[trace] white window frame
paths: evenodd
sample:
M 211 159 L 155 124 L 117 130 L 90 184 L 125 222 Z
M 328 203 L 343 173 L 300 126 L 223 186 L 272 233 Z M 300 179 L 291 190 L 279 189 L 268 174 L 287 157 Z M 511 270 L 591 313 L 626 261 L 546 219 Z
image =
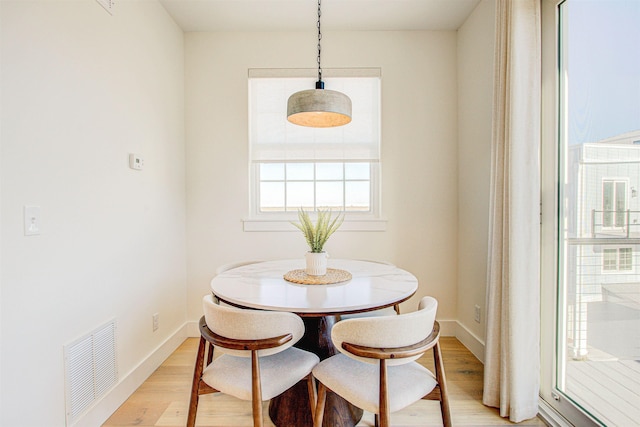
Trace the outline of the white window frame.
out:
M 635 270 L 633 260 L 633 248 L 629 246 L 624 246 L 620 247 L 611 247 L 603 248 L 602 253 L 602 274 L 632 274 Z M 605 251 L 615 251 L 615 269 L 605 269 Z M 621 250 L 630 250 L 630 269 L 621 269 Z
M 540 321 L 541 335 L 541 374 L 539 412 L 540 417 L 550 425 L 559 426 L 579 425 L 584 426 L 597 426 L 596 422 L 555 388 L 557 374 L 556 357 L 559 342 L 563 342 L 563 337 L 557 334 L 556 325 L 559 320 L 556 309 L 560 296 L 557 290 L 558 270 L 558 241 L 562 236 L 559 230 L 562 224 L 557 215 L 559 207 L 559 183 L 567 177 L 559 175 L 556 167 L 559 155 L 559 137 L 563 131 L 559 118 L 564 106 L 559 103 L 560 76 L 563 71 L 559 65 L 558 26 L 560 19 L 558 6 L 566 0 L 541 0 L 542 33 L 542 113 L 541 136 L 542 141 L 541 164 L 542 173 L 541 212 L 542 225 L 541 230 L 541 317 Z
M 259 206 L 260 168 L 261 162 L 253 160 L 250 155 L 249 162 L 250 179 L 249 186 L 249 212 L 247 217 L 243 219 L 243 231 L 298 231 L 290 222 L 297 219 L 297 212 L 293 211 L 283 212 L 261 212 Z M 386 231 L 386 220 L 382 217 L 381 206 L 381 161 L 370 162 L 364 161 L 370 164 L 370 210 L 366 212 L 346 212 L 344 222 L 340 229 L 342 231 Z M 305 77 L 317 80 L 317 70 L 313 69 L 249 69 L 249 78 L 272 77 Z M 332 77 L 374 77 L 381 78 L 381 73 L 379 68 L 367 68 L 365 69 L 323 69 L 323 80 L 325 80 L 327 89 L 331 88 L 330 83 Z M 359 161 L 346 158 L 342 160 L 331 160 L 330 163 L 349 163 Z M 251 102 L 249 100 L 249 134 L 251 139 Z M 323 160 L 299 160 L 305 163 L 316 163 Z M 273 161 L 280 163 L 289 163 L 285 159 Z M 380 126 L 381 118 L 379 118 L 377 127 Z M 249 148 L 251 153 L 251 141 L 249 141 Z
M 628 208 L 629 200 L 629 190 L 630 180 L 627 178 L 612 178 L 606 177 L 602 179 L 601 187 L 602 189 L 602 224 L 603 230 L 622 230 L 627 226 L 626 221 L 626 212 Z M 613 209 L 611 213 L 612 217 L 612 224 L 610 225 L 605 224 L 605 211 L 604 209 L 605 185 L 608 181 L 613 184 Z M 625 187 L 623 194 L 624 198 L 624 203 L 625 205 L 623 210 L 624 214 L 624 222 L 622 226 L 617 226 L 617 218 L 618 212 L 616 208 L 616 199 L 618 195 L 617 188 L 617 183 L 623 183 Z

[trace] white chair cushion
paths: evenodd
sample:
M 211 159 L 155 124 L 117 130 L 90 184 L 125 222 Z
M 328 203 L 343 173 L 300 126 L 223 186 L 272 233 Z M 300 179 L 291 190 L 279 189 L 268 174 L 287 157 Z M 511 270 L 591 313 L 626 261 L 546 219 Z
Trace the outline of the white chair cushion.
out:
M 379 365 L 360 362 L 342 354 L 338 354 L 319 363 L 313 370 L 313 375 L 327 387 L 354 405 L 364 410 L 374 413 L 379 413 Z M 387 373 L 389 404 L 389 411 L 394 412 L 402 409 L 419 400 L 433 390 L 437 383 L 433 374 L 427 369 L 415 362 L 407 364 L 387 367 Z
M 319 361 L 318 355 L 296 348 L 292 347 L 286 350 L 276 354 L 259 358 L 260 366 L 260 374 L 262 389 L 262 399 L 266 401 L 284 392 L 310 373 Z M 251 400 L 252 378 L 251 359 L 224 354 L 212 362 L 209 366 L 204 369 L 202 380 L 207 384 L 215 389 L 243 400 Z

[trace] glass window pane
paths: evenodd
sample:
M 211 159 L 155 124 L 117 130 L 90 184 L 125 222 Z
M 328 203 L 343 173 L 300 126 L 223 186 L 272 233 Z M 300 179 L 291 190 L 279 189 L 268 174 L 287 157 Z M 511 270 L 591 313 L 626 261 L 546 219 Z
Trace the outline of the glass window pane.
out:
M 364 182 L 347 182 L 345 185 L 345 211 L 370 211 L 370 183 L 366 181 Z
M 614 185 L 613 181 L 605 181 L 603 184 L 603 210 L 609 210 L 607 211 L 613 210 L 614 190 Z
M 603 254 L 603 270 L 608 271 L 613 271 L 617 270 L 617 250 L 613 249 L 604 249 Z
M 370 180 L 370 163 L 364 163 L 345 163 L 345 179 L 350 180 Z
M 284 211 L 284 182 L 262 182 L 260 185 L 260 211 L 264 212 L 277 211 Z
M 314 163 L 287 163 L 286 166 L 287 180 L 314 180 Z
M 603 226 L 607 227 L 611 227 L 613 224 L 614 197 L 614 183 L 611 181 L 605 181 L 603 184 Z
M 616 227 L 624 227 L 625 223 L 626 212 L 626 182 L 621 182 L 619 181 L 615 183 L 615 187 L 616 211 Z
M 316 163 L 316 180 L 343 180 L 343 163 Z
M 333 208 L 334 209 L 343 210 L 343 187 L 342 180 L 338 182 L 320 182 L 316 183 L 317 194 L 316 197 L 316 204 L 319 209 Z
M 287 190 L 286 211 L 292 210 L 294 211 L 301 207 L 307 210 L 314 210 L 314 199 L 313 182 L 288 182 L 286 186 Z
M 624 210 L 626 206 L 626 182 L 622 181 L 615 181 L 616 204 L 616 210 Z
M 260 163 L 260 181 L 273 180 L 284 180 L 285 177 L 284 172 L 284 163 Z
M 619 270 L 626 271 L 632 270 L 633 265 L 632 264 L 632 248 L 621 248 L 619 251 Z
M 640 416 L 640 411 L 629 417 L 615 393 L 625 393 L 625 402 L 640 402 L 640 390 L 631 390 L 626 385 L 630 380 L 640 384 L 640 371 L 625 370 L 626 375 L 614 377 L 611 373 L 636 364 L 640 357 L 640 300 L 639 275 L 632 269 L 640 250 L 640 199 L 626 196 L 640 178 L 640 146 L 634 141 L 640 141 L 640 99 L 639 94 L 640 58 L 637 47 L 640 43 L 640 2 L 636 0 L 567 0 L 560 3 L 559 78 L 559 168 L 559 242 L 558 284 L 556 381 L 554 387 L 565 397 L 564 404 L 574 403 L 597 420 L 599 425 L 633 425 Z M 590 384 L 605 385 L 611 393 L 593 393 L 593 387 L 585 386 L 587 378 Z

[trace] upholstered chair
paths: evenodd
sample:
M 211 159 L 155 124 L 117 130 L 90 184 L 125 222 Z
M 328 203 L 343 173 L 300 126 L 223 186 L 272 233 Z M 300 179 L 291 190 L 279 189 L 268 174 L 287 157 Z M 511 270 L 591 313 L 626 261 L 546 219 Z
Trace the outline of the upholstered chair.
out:
M 187 423 L 187 427 L 193 427 L 195 424 L 199 395 L 220 392 L 234 396 L 239 399 L 251 401 L 254 427 L 263 426 L 262 403 L 282 393 L 300 381 L 306 379 L 309 391 L 310 411 L 315 407 L 315 386 L 311 371 L 319 361 L 319 356 L 292 346 L 304 335 L 304 325 L 300 317 L 292 313 L 251 310 L 219 306 L 210 294 L 203 298 L 204 315 L 200 321 L 201 336 L 196 360 Z M 213 345 L 220 354 L 205 366 L 205 353 L 208 347 L 209 354 L 213 351 Z
M 439 324 L 435 321 L 437 302 L 434 298 L 425 297 L 420 301 L 418 311 L 394 316 L 361 318 L 339 321 L 332 329 L 332 340 L 339 353 L 319 363 L 313 370 L 313 374 L 319 382 L 314 427 L 321 427 L 327 390 L 332 391 L 363 410 L 376 414 L 376 425 L 386 427 L 390 426 L 390 414 L 402 409 L 423 398 L 439 400 L 444 426 L 452 426 L 444 371 L 439 344 Z M 415 361 L 429 349 L 434 349 L 435 374 Z

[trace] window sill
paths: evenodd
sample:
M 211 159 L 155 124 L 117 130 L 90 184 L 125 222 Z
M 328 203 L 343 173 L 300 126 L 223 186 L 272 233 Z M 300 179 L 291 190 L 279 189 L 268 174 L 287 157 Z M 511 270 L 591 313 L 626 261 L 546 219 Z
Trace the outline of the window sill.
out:
M 243 231 L 248 232 L 275 231 L 300 231 L 293 225 L 292 225 L 290 220 L 282 219 L 243 219 Z M 386 231 L 387 219 L 356 219 L 352 220 L 346 219 L 345 220 L 338 231 Z

